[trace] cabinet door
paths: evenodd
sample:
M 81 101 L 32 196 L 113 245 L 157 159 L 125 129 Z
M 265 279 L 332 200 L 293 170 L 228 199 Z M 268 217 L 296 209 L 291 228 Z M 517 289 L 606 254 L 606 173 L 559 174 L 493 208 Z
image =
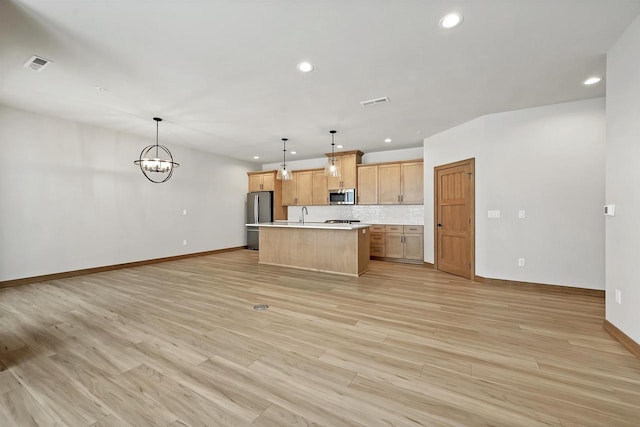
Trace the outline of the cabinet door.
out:
M 424 247 L 422 234 L 410 234 L 404 236 L 404 258 L 414 260 L 423 260 L 423 251 Z
M 342 177 L 341 164 L 341 156 L 335 156 L 335 164 L 339 172 L 339 176 L 337 177 L 327 177 L 328 185 L 328 189 L 330 190 L 343 188 L 341 186 Z M 330 163 L 331 159 L 329 156 L 326 160 Z
M 262 191 L 261 184 L 262 186 L 262 175 L 260 174 L 250 174 L 248 179 L 249 183 L 249 192 L 253 192 Z
M 297 184 L 297 196 L 296 204 L 301 206 L 308 205 L 312 205 L 313 201 L 313 171 L 306 171 L 304 172 L 298 172 L 294 174 L 295 180 Z
M 275 174 L 273 173 L 264 173 L 266 174 L 262 174 L 262 191 L 274 191 L 275 187 Z
M 379 204 L 400 204 L 401 186 L 401 169 L 400 164 L 392 164 L 388 165 L 379 165 Z
M 403 258 L 404 254 L 403 245 L 403 235 L 399 233 L 386 233 L 385 250 L 385 256 L 389 258 Z
M 413 162 L 409 163 L 402 163 L 401 167 L 402 185 L 402 196 L 401 200 L 403 204 L 423 204 L 424 196 L 423 162 Z
M 341 188 L 357 188 L 357 174 L 356 155 L 351 154 L 341 156 Z
M 357 167 L 358 175 L 357 200 L 358 204 L 378 204 L 378 165 L 373 165 L 371 166 L 361 166 Z
M 328 182 L 327 178 L 324 174 L 324 170 L 320 170 L 316 171 L 313 171 L 313 205 L 328 205 Z
M 294 172 L 291 180 L 282 180 L 282 206 L 292 206 L 296 204 L 296 195 L 297 191 L 296 182 L 296 175 Z

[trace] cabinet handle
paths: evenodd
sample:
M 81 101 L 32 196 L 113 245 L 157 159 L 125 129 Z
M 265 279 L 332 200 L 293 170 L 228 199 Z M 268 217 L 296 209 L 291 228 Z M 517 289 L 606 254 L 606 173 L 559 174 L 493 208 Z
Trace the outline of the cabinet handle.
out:
M 401 202 L 405 201 L 404 200 L 404 196 L 403 195 L 399 196 L 401 197 Z
M 400 202 L 400 195 L 397 196 L 397 201 Z

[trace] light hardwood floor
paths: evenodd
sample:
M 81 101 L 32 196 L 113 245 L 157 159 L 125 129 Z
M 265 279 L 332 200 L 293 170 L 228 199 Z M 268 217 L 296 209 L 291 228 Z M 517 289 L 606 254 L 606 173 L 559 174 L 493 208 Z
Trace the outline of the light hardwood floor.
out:
M 0 359 L 9 369 L 0 373 L 0 426 L 126 426 L 440 426 L 451 425 L 534 426 L 539 425 L 640 426 L 640 362 L 602 330 L 604 302 L 601 298 L 478 284 L 419 266 L 372 261 L 370 271 L 358 278 L 258 265 L 257 253 L 244 250 L 0 290 Z M 253 304 L 269 304 L 269 311 L 253 311 Z

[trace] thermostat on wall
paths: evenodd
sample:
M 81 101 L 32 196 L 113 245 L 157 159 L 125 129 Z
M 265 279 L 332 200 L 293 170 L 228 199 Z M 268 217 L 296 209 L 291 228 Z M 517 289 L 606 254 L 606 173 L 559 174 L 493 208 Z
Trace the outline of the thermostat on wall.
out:
M 605 216 L 615 216 L 615 204 L 606 204 L 608 205 L 604 205 L 603 212 Z

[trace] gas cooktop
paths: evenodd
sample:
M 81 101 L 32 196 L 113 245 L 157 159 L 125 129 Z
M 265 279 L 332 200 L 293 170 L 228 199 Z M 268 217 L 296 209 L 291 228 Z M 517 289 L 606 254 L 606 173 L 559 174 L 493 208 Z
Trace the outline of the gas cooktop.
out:
M 325 223 L 347 223 L 349 224 L 354 223 L 358 223 L 361 221 L 359 220 L 351 220 L 345 219 L 347 220 L 339 219 L 333 219 L 331 220 L 326 220 Z

